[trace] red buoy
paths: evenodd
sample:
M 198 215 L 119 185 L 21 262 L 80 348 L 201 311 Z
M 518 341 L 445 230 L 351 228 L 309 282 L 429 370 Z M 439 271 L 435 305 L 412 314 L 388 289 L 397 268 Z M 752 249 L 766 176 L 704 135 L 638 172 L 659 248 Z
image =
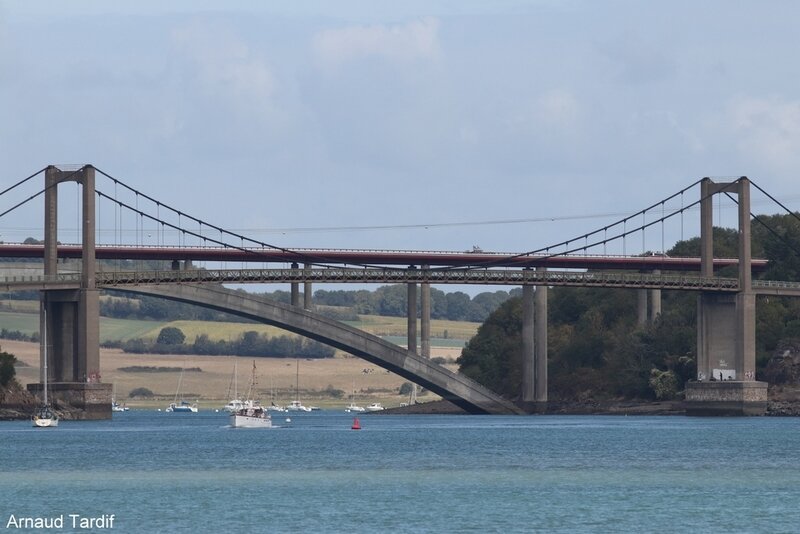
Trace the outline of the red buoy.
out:
M 353 422 L 352 426 L 351 427 L 352 430 L 360 430 L 361 428 L 359 419 L 356 417 Z

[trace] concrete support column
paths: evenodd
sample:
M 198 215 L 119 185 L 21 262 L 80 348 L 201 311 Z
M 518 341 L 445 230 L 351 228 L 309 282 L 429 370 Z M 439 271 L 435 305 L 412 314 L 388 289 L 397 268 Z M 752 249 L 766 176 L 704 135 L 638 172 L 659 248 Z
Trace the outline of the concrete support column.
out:
M 637 296 L 638 297 L 637 304 L 637 323 L 639 326 L 643 326 L 647 323 L 648 315 L 648 289 L 637 289 Z
M 95 184 L 95 169 L 91 166 L 85 166 L 81 174 L 82 174 L 80 181 L 82 185 L 82 278 L 81 287 L 85 289 L 95 289 L 95 273 L 96 269 L 95 248 L 95 240 L 96 236 L 95 223 L 95 199 L 96 195 Z
M 407 327 L 407 336 L 408 350 L 417 355 L 417 287 L 415 283 L 410 283 L 406 286 L 408 287 L 407 298 L 407 316 L 408 320 Z M 414 269 L 413 266 L 409 269 Z
M 752 291 L 750 202 L 750 181 L 745 177 L 741 177 L 738 183 L 739 246 L 739 291 L 736 302 L 737 318 L 737 380 L 755 380 L 755 296 Z
M 535 333 L 534 324 L 534 315 L 535 311 L 534 300 L 534 286 L 528 285 L 522 286 L 522 328 L 521 332 L 522 342 L 522 401 L 525 403 L 533 403 L 536 399 L 536 358 L 534 346 L 534 337 Z
M 312 289 L 312 284 L 307 278 L 304 284 L 304 310 L 313 310 Z M 305 264 L 304 267 L 307 276 L 311 269 L 311 264 Z
M 299 282 L 291 282 L 290 287 L 290 301 L 292 306 L 300 306 L 299 289 Z M 299 266 L 296 262 L 291 264 L 291 269 L 296 272 L 299 270 Z
M 421 347 L 421 356 L 429 359 L 431 356 L 431 346 L 430 342 L 431 330 L 431 297 L 430 284 L 426 282 L 420 284 L 420 325 Z M 425 271 L 430 267 L 426 265 L 421 267 Z
M 82 273 L 81 289 L 78 301 L 78 310 L 77 317 L 78 327 L 77 346 L 78 354 L 73 371 L 75 381 L 82 382 L 100 382 L 99 345 L 99 292 L 95 287 L 95 275 L 96 269 L 95 246 L 96 229 L 95 220 L 95 200 L 96 196 L 95 183 L 95 169 L 88 164 L 82 171 L 80 181 L 82 188 Z
M 661 302 L 661 289 L 650 289 L 650 324 L 654 323 L 661 314 L 662 309 Z M 657 275 L 662 272 L 659 270 L 654 270 L 653 273 Z
M 536 287 L 534 298 L 534 337 L 535 373 L 535 400 L 539 405 L 539 409 L 548 399 L 548 387 L 547 383 L 548 373 L 548 307 L 547 309 L 548 287 L 545 283 Z M 543 267 L 539 267 L 536 271 L 543 272 L 547 269 Z

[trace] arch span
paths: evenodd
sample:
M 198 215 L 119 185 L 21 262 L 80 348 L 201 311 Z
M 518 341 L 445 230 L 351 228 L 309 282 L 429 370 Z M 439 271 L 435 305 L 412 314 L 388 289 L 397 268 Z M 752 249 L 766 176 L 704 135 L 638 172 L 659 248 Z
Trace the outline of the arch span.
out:
M 521 414 L 526 413 L 514 404 L 463 375 L 454 373 L 441 366 L 380 338 L 339 322 L 309 311 L 219 287 L 182 284 L 163 285 L 113 286 L 113 290 L 160 297 L 198 305 L 230 313 L 264 323 L 276 326 L 343 350 L 397 374 L 422 386 L 472 413 L 505 414 Z

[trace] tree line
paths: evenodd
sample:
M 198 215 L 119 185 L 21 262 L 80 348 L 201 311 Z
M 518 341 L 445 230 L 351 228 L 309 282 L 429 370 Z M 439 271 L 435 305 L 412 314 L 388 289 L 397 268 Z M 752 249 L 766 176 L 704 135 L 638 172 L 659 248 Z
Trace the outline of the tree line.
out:
M 338 320 L 358 320 L 358 315 L 373 315 L 407 317 L 407 286 L 403 284 L 380 286 L 375 291 L 361 290 L 318 290 L 314 292 L 313 299 L 317 312 Z M 108 291 L 115 298 L 103 299 L 100 305 L 100 315 L 116 318 L 169 321 L 180 320 L 192 320 L 238 322 L 253 322 L 234 315 L 197 306 L 149 296 L 129 298 L 120 292 Z M 514 295 L 521 294 L 521 289 L 517 288 L 507 291 L 482 292 L 472 297 L 461 291 L 447 293 L 431 287 L 431 319 L 480 322 L 486 319 L 493 310 Z M 290 292 L 281 290 L 254 294 L 285 304 L 290 304 Z
M 103 347 L 121 348 L 126 353 L 146 354 L 232 355 L 253 357 L 304 358 L 329 358 L 334 356 L 334 348 L 306 338 L 285 335 L 277 336 L 262 335 L 255 331 L 246 331 L 233 341 L 211 340 L 206 334 L 198 335 L 192 343 L 186 343 L 186 336 L 178 327 L 164 327 L 160 332 L 156 340 L 152 342 L 138 338 L 122 342 L 104 342 Z

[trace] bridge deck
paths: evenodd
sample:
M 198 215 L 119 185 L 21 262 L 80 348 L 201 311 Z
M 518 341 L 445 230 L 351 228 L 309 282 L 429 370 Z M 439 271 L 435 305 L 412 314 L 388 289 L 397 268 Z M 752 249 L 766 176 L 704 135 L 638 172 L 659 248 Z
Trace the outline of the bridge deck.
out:
M 697 291 L 738 292 L 738 280 L 734 278 L 708 277 L 685 274 L 660 274 L 619 272 L 537 271 L 525 269 L 487 269 L 477 270 L 435 269 L 427 270 L 344 268 L 322 269 L 240 269 L 148 271 L 109 271 L 96 273 L 97 287 L 107 287 L 148 284 L 201 283 L 304 283 L 371 283 L 384 284 L 409 283 L 500 285 L 532 285 L 685 290 Z M 33 289 L 67 289 L 79 287 L 80 273 L 71 273 L 52 276 L 37 275 L 0 277 L 0 289 L 7 291 Z M 800 296 L 800 283 L 764 280 L 753 280 L 753 291 L 758 294 Z

